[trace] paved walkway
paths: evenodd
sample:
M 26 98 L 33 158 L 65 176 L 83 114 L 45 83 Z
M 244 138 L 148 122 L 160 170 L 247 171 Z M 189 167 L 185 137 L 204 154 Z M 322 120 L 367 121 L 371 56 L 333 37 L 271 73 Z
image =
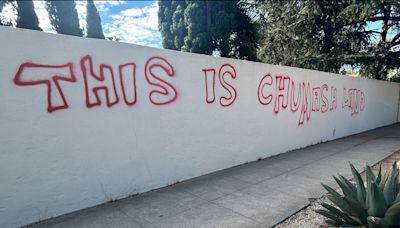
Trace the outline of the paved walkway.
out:
M 175 185 L 84 210 L 65 215 L 36 224 L 32 227 L 127 227 L 131 228 L 142 227 L 256 227 L 271 227 L 309 204 L 309 198 L 318 198 L 324 194 L 320 181 L 333 186 L 332 175 L 340 173 L 350 178 L 349 161 L 359 168 L 363 167 L 366 163 L 373 164 L 388 156 L 393 152 L 400 149 L 400 124 L 397 124 L 341 139 L 294 151 L 270 158 L 220 171 L 179 183 Z

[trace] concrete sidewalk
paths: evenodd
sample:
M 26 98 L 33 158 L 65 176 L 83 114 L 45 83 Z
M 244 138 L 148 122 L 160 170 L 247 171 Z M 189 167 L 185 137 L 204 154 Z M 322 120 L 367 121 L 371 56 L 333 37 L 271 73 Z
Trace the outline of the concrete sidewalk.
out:
M 33 227 L 127 227 L 131 228 L 142 227 L 271 227 L 309 204 L 309 198 L 320 198 L 325 192 L 320 185 L 321 182 L 334 186 L 332 175 L 340 173 L 350 178 L 351 174 L 348 164 L 353 163 L 358 169 L 362 169 L 366 163 L 372 164 L 381 160 L 400 148 L 400 123 L 356 135 L 306 148 L 293 151 L 270 158 L 235 167 L 182 182 L 175 185 L 153 191 L 58 217 L 33 225 Z

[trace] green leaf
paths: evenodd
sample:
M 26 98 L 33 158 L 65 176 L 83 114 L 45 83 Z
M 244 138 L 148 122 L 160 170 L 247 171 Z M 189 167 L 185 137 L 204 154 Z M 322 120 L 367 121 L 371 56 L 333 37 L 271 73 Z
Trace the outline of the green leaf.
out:
M 340 180 L 344 183 L 355 192 L 356 195 L 357 190 L 355 185 L 348 180 L 348 179 L 341 175 L 339 175 Z
M 397 203 L 393 205 L 386 211 L 384 218 L 385 223 L 386 223 L 391 226 L 400 226 L 400 203 Z
M 372 170 L 370 166 L 366 165 L 366 170 L 365 168 L 366 174 L 366 188 L 369 189 L 369 187 L 370 183 L 376 180 L 375 175 L 374 175 Z M 369 206 L 369 202 L 370 201 L 366 200 L 366 208 L 368 209 L 370 205 Z M 366 191 L 366 199 L 368 199 L 370 193 L 368 192 L 370 191 Z
M 366 180 L 367 184 L 373 181 L 376 182 L 376 178 L 374 174 L 373 173 L 372 168 L 368 165 L 366 165 L 366 178 L 367 178 Z
M 344 221 L 348 224 L 353 225 L 361 225 L 363 224 L 359 219 L 355 217 L 351 217 L 345 213 L 338 209 L 330 205 L 325 203 L 321 203 L 321 205 L 333 214 L 335 215 Z
M 332 188 L 322 183 L 321 184 L 328 192 L 329 193 L 334 196 L 337 197 L 339 197 L 340 199 L 341 195 L 339 193 Z
M 383 217 L 385 214 L 387 206 L 386 201 L 382 192 L 379 188 L 377 184 L 375 182 L 371 182 L 368 187 L 368 189 L 369 195 L 367 200 L 369 205 L 368 212 L 369 215 L 379 217 Z
M 359 219 L 359 218 L 352 216 L 349 217 L 354 220 L 359 224 L 366 224 Z
M 396 197 L 397 193 L 397 184 L 398 171 L 396 166 L 396 162 L 395 162 L 389 172 L 388 178 L 384 186 L 383 192 L 386 202 L 388 205 L 392 205 Z
M 366 220 L 368 216 L 368 212 L 367 209 L 365 209 L 359 201 L 355 199 L 347 197 L 344 197 L 344 199 L 352 209 L 360 220 L 364 223 L 368 222 Z
M 336 205 L 344 212 L 351 216 L 355 216 L 360 218 L 361 221 L 366 223 L 367 212 L 357 200 L 352 200 L 354 199 L 344 197 L 342 196 L 333 189 L 323 184 L 322 185 L 328 192 L 327 196 L 329 200 L 330 200 Z
M 339 197 L 329 194 L 327 194 L 327 198 L 331 201 L 343 211 L 348 214 L 357 216 L 357 214 L 348 204 L 340 195 Z
M 390 173 L 386 171 L 383 176 L 383 177 L 380 182 L 379 185 L 380 190 L 383 191 L 384 189 L 384 187 L 388 179 L 388 174 Z
M 395 197 L 394 204 L 395 204 L 399 202 L 400 202 L 400 191 L 399 191 L 396 198 Z
M 328 199 L 329 199 L 340 208 L 347 213 L 351 215 L 356 215 L 356 213 L 348 204 L 343 198 L 343 196 L 341 195 L 336 191 L 330 187 L 324 184 L 320 184 L 328 191 L 328 196 L 327 194 Z
M 367 182 L 368 180 L 375 181 L 376 183 L 376 178 L 373 171 L 372 170 L 371 166 L 367 165 L 365 167 L 366 177 L 367 175 Z
M 351 170 L 354 177 L 354 181 L 356 182 L 357 192 L 357 199 L 361 204 L 362 202 L 363 207 L 366 208 L 366 190 L 362 179 L 360 174 L 355 168 L 352 164 L 350 164 Z
M 381 171 L 381 167 L 382 163 L 380 163 L 379 168 L 378 174 L 376 178 L 376 182 L 379 186 L 382 178 Z
M 350 197 L 355 197 L 357 196 L 356 189 L 353 185 L 348 185 L 348 183 L 347 183 L 341 179 L 338 178 L 334 176 L 333 177 L 339 186 L 341 188 L 344 195 Z
M 320 209 L 316 209 L 318 210 L 315 210 L 315 212 L 324 216 L 332 220 L 336 223 L 340 225 L 340 224 L 344 224 L 345 222 L 341 219 L 335 215 L 330 213 L 331 212 L 324 210 Z

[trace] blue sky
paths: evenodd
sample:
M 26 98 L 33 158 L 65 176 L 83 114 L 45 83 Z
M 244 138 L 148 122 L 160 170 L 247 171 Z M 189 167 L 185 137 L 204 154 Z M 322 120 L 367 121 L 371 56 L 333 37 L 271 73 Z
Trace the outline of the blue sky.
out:
M 102 19 L 104 32 L 108 35 L 119 37 L 122 41 L 139 44 L 147 46 L 160 47 L 161 49 L 161 36 L 158 30 L 158 6 L 156 1 L 110 1 L 106 2 L 97 0 L 96 5 Z
M 133 43 L 141 45 L 162 48 L 161 41 L 161 35 L 158 29 L 158 5 L 156 1 L 142 1 L 138 0 L 134 1 L 112 0 L 94 0 L 95 4 L 100 14 L 102 20 L 103 28 L 106 37 L 117 37 L 123 42 Z M 56 33 L 55 32 L 50 23 L 47 11 L 46 12 L 44 1 L 33 1 L 34 3 L 35 10 L 39 20 L 39 26 L 46 32 Z M 86 0 L 76 1 L 76 6 L 80 21 L 81 28 L 85 28 L 86 20 Z M 11 21 L 16 21 L 16 13 L 14 8 L 10 4 L 4 8 L 0 16 L 8 19 Z

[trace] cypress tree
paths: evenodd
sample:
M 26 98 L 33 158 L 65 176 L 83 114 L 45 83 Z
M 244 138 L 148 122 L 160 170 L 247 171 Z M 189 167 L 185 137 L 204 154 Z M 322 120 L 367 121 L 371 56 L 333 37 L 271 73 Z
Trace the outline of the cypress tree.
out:
M 93 1 L 94 0 L 88 0 L 87 3 L 86 7 L 87 13 L 87 37 L 91 38 L 104 39 L 105 39 L 102 28 L 101 21 L 98 11 Z
M 78 36 L 82 37 L 83 33 L 79 25 L 79 20 L 77 11 L 75 6 L 75 1 L 71 0 L 67 1 L 58 1 L 53 0 L 49 1 L 46 1 L 46 8 L 49 14 L 51 24 L 52 24 L 55 29 L 57 33 L 62 34 Z
M 18 15 L 17 22 L 16 26 L 19 28 L 24 28 L 29 29 L 42 31 L 42 30 L 39 26 L 39 22 L 36 14 L 34 10 L 34 6 L 32 1 L 30 0 L 17 0 L 17 13 Z
M 174 37 L 171 30 L 172 22 L 173 4 L 174 0 L 172 1 L 164 0 L 160 0 L 158 1 L 159 7 L 158 15 L 159 29 L 162 36 L 162 44 L 164 48 L 169 49 L 178 50 L 174 43 Z

